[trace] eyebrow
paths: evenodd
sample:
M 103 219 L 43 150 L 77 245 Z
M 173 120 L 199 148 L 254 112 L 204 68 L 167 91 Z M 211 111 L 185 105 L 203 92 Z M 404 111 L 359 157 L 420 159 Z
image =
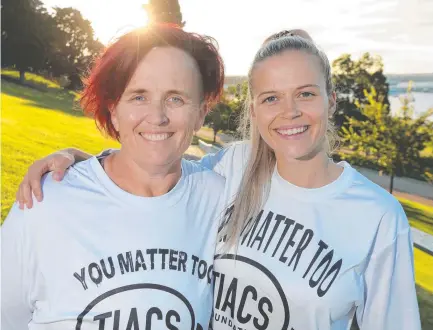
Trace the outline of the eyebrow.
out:
M 302 85 L 295 88 L 297 90 L 302 89 L 307 87 L 311 87 L 320 88 L 320 86 L 316 84 L 304 84 L 306 85 Z M 258 97 L 262 97 L 260 96 L 267 94 L 272 94 L 277 93 L 277 91 L 271 90 L 269 91 L 265 91 L 259 94 Z
M 165 93 L 167 94 L 177 94 L 182 95 L 189 99 L 191 99 L 191 98 L 190 94 L 185 91 L 175 90 L 170 90 Z
M 313 87 L 320 88 L 320 86 L 316 84 L 305 84 L 307 85 L 303 85 L 296 88 L 296 89 L 300 89 L 308 87 Z
M 138 94 L 148 93 L 149 92 L 147 89 L 141 88 L 132 88 L 134 89 L 126 90 L 126 93 L 127 95 Z M 191 97 L 187 92 L 173 89 L 174 90 L 169 90 L 164 94 L 177 94 L 185 96 L 185 97 L 190 99 Z
M 141 88 L 134 88 L 132 89 L 127 89 L 125 92 L 125 94 L 131 95 L 132 94 L 140 94 L 147 93 L 148 91 L 148 90 Z

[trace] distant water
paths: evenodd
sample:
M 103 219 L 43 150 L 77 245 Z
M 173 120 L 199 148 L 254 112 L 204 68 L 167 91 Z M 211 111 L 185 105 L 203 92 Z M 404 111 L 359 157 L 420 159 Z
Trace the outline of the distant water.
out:
M 413 92 L 412 93 L 414 100 L 413 104 L 414 108 L 414 116 L 416 117 L 430 108 L 433 108 L 433 93 Z M 400 95 L 395 93 L 394 94 L 390 93 L 389 97 L 391 112 L 396 113 L 401 106 Z M 430 119 L 433 120 L 433 118 Z
M 410 79 L 413 83 L 413 89 L 412 96 L 414 100 L 413 104 L 414 108 L 414 116 L 416 117 L 430 108 L 433 108 L 433 82 L 430 76 L 428 77 L 426 76 L 422 79 L 415 79 L 418 77 L 413 77 L 406 80 L 390 80 L 390 88 L 389 97 L 391 112 L 396 113 L 399 109 L 401 107 L 400 96 L 405 95 Z

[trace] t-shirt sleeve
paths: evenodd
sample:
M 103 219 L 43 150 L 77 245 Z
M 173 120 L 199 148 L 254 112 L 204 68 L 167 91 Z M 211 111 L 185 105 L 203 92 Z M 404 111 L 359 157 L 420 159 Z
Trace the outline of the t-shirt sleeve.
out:
M 243 141 L 234 143 L 229 146 L 222 149 L 216 153 L 210 153 L 205 155 L 201 160 L 197 161 L 200 165 L 213 171 L 222 176 L 231 180 L 239 181 L 247 164 L 248 159 L 250 154 L 250 146 L 249 142 Z
M 228 162 L 227 156 L 228 148 L 225 148 L 215 153 L 209 153 L 204 156 L 199 160 L 194 162 L 196 162 L 202 166 L 215 172 L 224 177 L 228 177 L 226 171 L 228 167 L 227 166 L 227 160 Z
M 35 268 L 35 259 L 30 244 L 28 231 L 26 226 L 24 213 L 29 210 L 21 211 L 15 203 L 1 228 L 1 329 L 14 330 L 21 330 L 28 329 L 28 325 L 31 320 L 33 311 L 31 295 L 31 291 L 33 286 L 33 281 L 36 275 L 32 272 Z
M 357 320 L 361 330 L 381 329 L 382 330 L 403 330 L 407 329 L 416 330 L 421 329 L 420 318 L 415 287 L 414 274 L 413 243 L 412 244 L 411 233 L 406 216 L 401 206 L 395 212 L 391 212 L 385 215 L 387 221 L 393 221 L 398 224 L 396 234 L 392 242 L 380 247 L 376 252 L 374 248 L 364 276 L 365 280 L 364 302 L 362 306 L 358 306 L 357 313 Z M 376 239 L 380 241 L 380 232 Z

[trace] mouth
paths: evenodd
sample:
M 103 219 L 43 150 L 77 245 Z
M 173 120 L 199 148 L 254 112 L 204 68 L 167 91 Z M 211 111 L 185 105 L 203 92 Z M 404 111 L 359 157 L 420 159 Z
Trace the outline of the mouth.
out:
M 142 138 L 148 141 L 155 142 L 165 141 L 166 140 L 170 138 L 174 134 L 173 132 L 159 133 L 146 133 L 142 132 L 144 133 L 139 133 Z
M 297 137 L 302 135 L 308 130 L 310 126 L 309 125 L 305 125 L 303 126 L 296 127 L 290 128 L 283 128 L 275 129 L 275 130 L 277 133 L 279 135 L 286 138 L 293 137 Z

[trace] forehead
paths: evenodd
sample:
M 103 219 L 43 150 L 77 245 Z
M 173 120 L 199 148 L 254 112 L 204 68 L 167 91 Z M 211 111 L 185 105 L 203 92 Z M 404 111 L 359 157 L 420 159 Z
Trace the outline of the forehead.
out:
M 127 87 L 128 88 L 136 87 L 143 88 L 150 91 L 155 90 L 167 89 L 172 90 L 187 90 L 191 93 L 195 92 L 200 93 L 201 89 L 201 76 L 196 62 L 192 56 L 182 50 L 172 47 L 155 47 L 140 61 Z
M 276 90 L 290 89 L 309 84 L 314 84 L 325 87 L 325 80 L 319 60 L 315 55 L 308 54 L 303 51 L 287 51 L 270 57 L 256 64 L 252 73 L 252 81 L 253 93 L 263 89 Z

